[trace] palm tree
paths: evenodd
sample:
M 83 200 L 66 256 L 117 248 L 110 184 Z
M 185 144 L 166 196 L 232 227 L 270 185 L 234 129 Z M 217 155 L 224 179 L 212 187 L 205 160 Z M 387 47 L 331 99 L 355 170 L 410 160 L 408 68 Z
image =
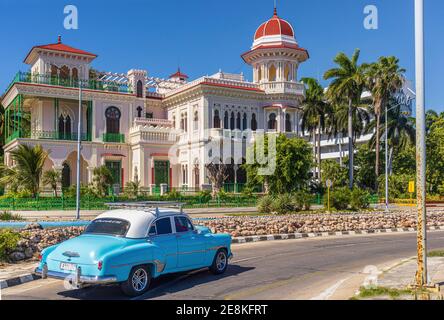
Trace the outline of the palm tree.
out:
M 111 171 L 104 165 L 102 165 L 102 166 L 94 168 L 93 173 L 93 183 L 96 190 L 99 195 L 104 196 L 105 196 L 108 190 L 112 185 L 114 181 Z
M 353 145 L 353 106 L 360 103 L 362 94 L 365 87 L 365 72 L 368 66 L 367 64 L 358 64 L 360 54 L 360 50 L 356 49 L 350 59 L 345 53 L 340 53 L 335 57 L 334 61 L 338 66 L 329 70 L 324 75 L 324 80 L 333 79 L 327 91 L 327 97 L 333 102 L 340 104 L 346 99 L 348 106 L 348 120 L 349 156 L 349 180 L 350 188 L 353 188 L 353 158 L 354 154 Z
M 373 102 L 373 110 L 376 121 L 376 139 L 375 148 L 376 152 L 375 173 L 377 178 L 379 175 L 380 147 L 380 134 L 379 136 L 380 128 L 381 112 L 386 108 L 390 98 L 394 93 L 402 87 L 403 83 L 403 74 L 406 70 L 399 67 L 399 59 L 393 56 L 388 57 L 380 57 L 378 62 L 371 64 L 367 73 L 367 85 L 372 94 Z M 378 186 L 376 182 L 376 191 Z
M 319 175 L 319 180 L 321 180 L 321 136 L 325 129 L 325 121 L 330 111 L 330 107 L 324 96 L 324 90 L 317 80 L 312 78 L 303 78 L 301 81 L 307 85 L 306 98 L 302 106 L 303 110 L 302 117 L 302 130 L 304 133 L 307 129 L 313 137 L 314 153 L 314 159 L 317 159 L 317 164 Z M 318 136 L 316 143 L 316 131 Z M 316 148 L 317 150 L 317 156 L 316 153 Z
M 2 177 L 0 179 L 0 183 L 10 186 L 9 185 L 31 192 L 32 196 L 36 197 L 40 188 L 40 182 L 42 177 L 44 164 L 49 154 L 39 145 L 32 147 L 25 145 L 20 145 L 9 153 L 15 164 L 13 168 L 4 168 Z
M 44 185 L 49 185 L 52 189 L 54 193 L 54 196 L 57 197 L 57 188 L 60 183 L 61 183 L 62 179 L 61 172 L 53 169 L 52 169 L 45 172 L 44 172 L 42 181 Z

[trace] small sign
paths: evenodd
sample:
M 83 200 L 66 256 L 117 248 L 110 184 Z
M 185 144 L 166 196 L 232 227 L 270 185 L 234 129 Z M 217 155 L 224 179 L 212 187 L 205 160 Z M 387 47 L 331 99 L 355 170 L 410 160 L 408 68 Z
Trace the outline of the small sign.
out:
M 326 179 L 326 184 L 327 188 L 331 188 L 333 186 L 333 182 L 329 179 L 327 181 Z
M 414 193 L 415 191 L 415 181 L 410 181 L 409 184 L 409 193 Z

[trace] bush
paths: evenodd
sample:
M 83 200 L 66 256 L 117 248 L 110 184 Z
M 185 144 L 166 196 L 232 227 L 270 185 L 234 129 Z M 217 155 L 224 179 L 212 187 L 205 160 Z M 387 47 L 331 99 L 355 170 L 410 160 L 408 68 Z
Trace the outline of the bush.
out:
M 331 207 L 332 207 L 338 210 L 347 210 L 350 203 L 351 197 L 351 192 L 348 187 L 343 187 L 341 188 L 337 188 L 333 190 L 330 195 L 330 201 Z M 327 207 L 327 201 L 328 197 L 325 197 L 325 204 Z
M 0 214 L 0 220 L 3 221 L 19 221 L 24 220 L 22 216 L 18 214 L 13 214 L 7 211 L 4 211 L 4 212 Z
M 246 186 L 245 186 L 242 191 L 242 193 L 241 191 L 242 196 L 248 197 L 252 197 L 254 192 L 254 189 L 250 187 Z
M 351 208 L 355 210 L 360 209 L 365 209 L 369 208 L 370 204 L 370 194 L 366 191 L 358 188 L 354 188 L 351 193 L 350 196 L 350 204 Z
M 218 197 L 220 201 L 224 201 L 228 200 L 230 196 L 229 195 L 228 193 L 221 189 L 217 195 L 217 197 Z
M 198 193 L 199 199 L 201 203 L 208 203 L 212 198 L 211 191 L 209 190 L 203 190 Z
M 181 199 L 182 195 L 181 192 L 175 189 L 172 190 L 166 194 L 165 198 L 168 200 L 177 200 Z
M 292 196 L 293 195 L 287 194 L 281 194 L 276 197 L 272 203 L 271 207 L 272 211 L 273 212 L 280 215 L 292 213 L 299 210 L 298 209 L 296 205 Z
M 274 200 L 272 196 L 267 195 L 267 196 L 262 197 L 258 202 L 258 211 L 261 213 L 270 213 L 272 212 L 272 208 L 273 202 Z
M 80 194 L 83 198 L 83 196 L 87 196 L 96 197 L 97 195 L 94 189 L 90 186 L 81 185 L 80 190 Z M 76 196 L 77 190 L 76 185 L 72 185 L 69 187 L 64 189 L 63 192 L 63 196 L 67 198 L 76 198 Z
M 21 237 L 19 233 L 13 231 L 8 229 L 4 229 L 6 230 L 0 230 L 0 259 L 4 260 L 7 258 L 7 254 L 17 246 L 17 244 Z
M 294 197 L 294 201 L 297 208 L 297 209 L 301 210 L 303 209 L 307 211 L 309 211 L 310 210 L 313 198 L 313 197 L 311 194 L 304 190 L 299 190 L 301 191 L 296 192 Z

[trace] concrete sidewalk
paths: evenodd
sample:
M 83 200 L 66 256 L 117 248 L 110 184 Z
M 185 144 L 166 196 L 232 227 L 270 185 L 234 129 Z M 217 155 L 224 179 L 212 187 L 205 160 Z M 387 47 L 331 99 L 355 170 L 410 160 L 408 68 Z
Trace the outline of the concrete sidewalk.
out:
M 233 207 L 231 208 L 204 208 L 188 209 L 184 209 L 185 212 L 192 216 L 196 218 L 205 217 L 222 217 L 227 214 L 244 213 L 257 213 L 257 207 Z M 72 220 L 76 218 L 76 210 L 55 210 L 53 211 L 13 211 L 11 212 L 21 215 L 24 219 L 29 220 Z M 107 210 L 82 210 L 81 213 L 80 218 L 84 220 L 92 219 Z
M 17 264 L 13 264 L 1 265 L 0 263 L 0 289 L 2 289 L 35 280 L 37 277 L 32 273 L 36 267 L 38 263 L 37 261 L 28 261 L 30 262 L 25 262 Z

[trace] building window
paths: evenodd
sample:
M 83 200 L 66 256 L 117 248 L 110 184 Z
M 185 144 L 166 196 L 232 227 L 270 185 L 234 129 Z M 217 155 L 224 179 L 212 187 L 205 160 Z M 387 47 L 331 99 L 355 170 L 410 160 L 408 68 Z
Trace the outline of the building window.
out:
M 65 163 L 63 163 L 62 174 L 62 178 L 61 185 L 62 183 L 62 188 L 67 188 L 71 186 L 71 170 L 69 164 Z
M 245 112 L 243 115 L 243 121 L 242 128 L 243 130 L 247 130 L 247 125 L 248 127 L 247 120 L 247 115 Z
M 257 129 L 257 122 L 256 115 L 254 112 L 252 115 L 251 125 L 251 129 L 252 131 L 256 131 Z
M 76 81 L 79 79 L 78 70 L 77 68 L 73 68 L 71 71 L 72 75 L 72 79 Z
M 107 108 L 105 112 L 107 133 L 116 133 L 114 134 L 120 133 L 120 123 L 121 113 L 119 109 L 115 107 L 111 107 Z
M 143 96 L 143 85 L 141 80 L 140 79 L 137 83 L 137 96 L 138 98 L 142 98 Z
M 241 130 L 241 114 L 242 113 L 238 112 L 236 122 L 236 129 Z
M 269 81 L 276 81 L 276 68 L 273 63 L 269 68 Z
M 187 114 L 186 113 L 182 113 L 181 116 L 181 127 L 180 127 L 183 131 L 187 132 L 188 128 Z
M 69 115 L 65 117 L 63 115 L 60 115 L 59 119 L 58 117 L 58 138 L 62 140 L 70 140 L 71 138 L 71 119 Z
M 235 129 L 235 116 L 234 112 L 231 113 L 230 124 L 230 129 L 233 130 Z
M 153 119 L 154 116 L 152 112 L 149 112 L 145 114 L 146 119 Z
M 284 76 L 286 81 L 290 81 L 291 80 L 290 77 L 290 69 L 289 64 L 286 64 L 285 67 L 284 72 Z
M 142 118 L 142 112 L 143 110 L 141 106 L 140 106 L 138 107 L 137 108 L 137 118 Z
M 172 119 L 173 124 L 173 128 L 176 128 L 176 116 L 174 115 Z
M 268 127 L 269 130 L 277 130 L 277 124 L 276 115 L 275 113 L 271 113 L 269 116 Z
M 215 128 L 219 129 L 220 127 L 220 120 L 219 111 L 217 110 L 214 111 L 213 128 Z
M 229 128 L 229 115 L 227 111 L 226 110 L 224 117 L 224 129 L 228 130 Z
M 294 131 L 292 129 L 291 117 L 290 114 L 286 114 L 285 121 L 285 126 L 286 132 L 290 132 Z
M 198 130 L 198 126 L 199 116 L 198 111 L 196 111 L 194 112 L 193 123 L 193 130 L 196 130 L 194 131 Z
M 258 68 L 258 81 L 260 82 L 262 79 L 262 69 L 260 65 Z

